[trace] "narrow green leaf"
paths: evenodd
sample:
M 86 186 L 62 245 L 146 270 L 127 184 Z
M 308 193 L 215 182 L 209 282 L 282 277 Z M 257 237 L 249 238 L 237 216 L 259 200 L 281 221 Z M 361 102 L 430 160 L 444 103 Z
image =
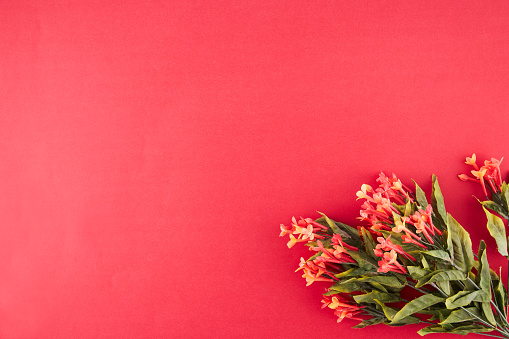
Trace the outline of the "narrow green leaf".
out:
M 329 290 L 331 290 L 342 293 L 350 293 L 356 291 L 362 291 L 363 289 L 362 285 L 358 283 L 356 278 L 351 278 L 349 279 L 340 281 L 329 287 Z
M 411 215 L 412 213 L 412 204 L 410 200 L 409 199 L 405 205 L 404 216 L 407 217 Z
M 340 278 L 346 277 L 347 276 L 355 270 L 355 268 L 350 268 L 352 269 L 349 269 L 345 271 L 338 274 L 335 274 L 335 277 Z
M 363 240 L 366 251 L 366 253 L 372 257 L 374 259 L 377 257 L 374 253 L 374 249 L 376 248 L 376 244 L 372 237 L 371 233 L 368 231 L 363 227 L 362 226 L 361 231 Z
M 372 318 L 364 320 L 360 323 L 358 325 L 351 327 L 354 328 L 358 329 L 360 328 L 364 328 L 368 326 L 376 325 L 384 322 L 387 319 L 384 317 L 372 317 Z
M 484 242 L 485 241 L 481 241 L 479 254 L 480 270 L 478 273 L 479 277 L 479 284 L 481 289 L 488 293 L 490 293 L 490 300 L 491 298 L 491 280 L 489 266 L 486 253 L 486 246 Z
M 444 281 L 451 281 L 463 280 L 467 278 L 462 271 L 456 270 L 437 270 L 428 274 L 420 279 L 416 285 L 416 287 L 421 287 L 427 284 L 430 284 L 435 282 Z
M 508 211 L 509 207 L 509 192 L 507 183 L 504 181 L 501 186 L 501 196 L 502 204 L 505 209 L 505 211 Z
M 447 225 L 448 231 L 447 242 L 448 248 L 447 248 L 452 259 L 453 264 L 460 269 L 466 274 L 468 274 L 473 266 L 474 260 L 472 249 L 472 243 L 468 232 L 449 214 L 447 214 Z
M 500 254 L 504 256 L 508 256 L 508 250 L 507 241 L 504 223 L 501 218 L 495 215 L 490 212 L 483 206 L 485 212 L 487 217 L 487 227 L 490 233 L 495 240 L 497 244 L 497 248 Z
M 413 181 L 415 185 L 415 194 L 417 202 L 421 207 L 423 209 L 425 209 L 426 208 L 428 204 L 425 193 L 424 192 L 418 185 L 415 181 Z
M 429 334 L 438 333 L 445 333 L 449 332 L 449 331 L 440 326 L 427 326 L 429 327 L 425 327 L 419 330 L 417 333 L 422 336 Z
M 322 255 L 322 253 L 324 252 L 320 251 L 318 252 L 314 255 L 312 256 L 308 259 L 305 261 L 311 261 Z
M 322 217 L 316 220 L 318 222 L 322 221 L 322 218 L 324 218 L 323 219 L 335 234 L 340 234 L 343 236 L 341 237 L 350 238 L 350 235 L 343 231 L 344 232 L 341 231 L 334 221 L 333 221 L 324 214 L 324 213 L 317 211 Z
M 375 291 L 372 291 L 372 292 L 364 294 L 352 296 L 357 303 L 375 303 L 375 299 L 385 303 L 397 302 L 401 300 L 399 296 L 399 295 L 392 294 Z
M 476 291 L 462 291 L 446 299 L 445 305 L 448 309 L 452 309 L 469 305 L 471 302 L 476 301 L 485 302 L 490 300 L 490 296 L 486 294 L 486 292 L 482 290 L 478 290 Z
M 425 269 L 429 270 L 430 268 L 429 264 L 424 256 L 422 256 L 421 261 L 424 269 Z
M 440 323 L 440 325 L 447 324 L 455 323 L 473 320 L 477 317 L 482 319 L 482 315 L 478 308 L 474 307 L 469 307 L 469 308 L 454 310 L 445 320 Z
M 392 321 L 392 320 L 394 316 L 397 312 L 396 310 L 392 308 L 387 306 L 382 302 L 376 299 L 374 301 L 381 307 L 383 312 L 388 320 Z
M 451 332 L 455 334 L 466 335 L 472 333 L 481 333 L 490 332 L 494 330 L 492 328 L 481 325 L 476 324 L 472 324 L 470 325 L 460 326 L 455 328 L 455 329 Z
M 419 323 L 420 319 L 414 316 L 409 316 L 404 319 L 403 319 L 398 323 L 392 324 L 393 317 L 398 313 L 398 311 L 392 308 L 387 306 L 382 302 L 378 300 L 375 299 L 375 302 L 381 306 L 382 310 L 387 318 L 387 319 L 392 322 L 388 325 L 395 326 L 399 326 L 414 323 L 412 324 Z
M 406 285 L 405 284 L 399 281 L 396 277 L 392 276 L 374 276 L 370 277 L 366 277 L 358 279 L 357 280 L 358 282 L 367 283 L 378 283 L 383 285 L 393 287 L 402 288 Z
M 323 213 L 316 211 L 322 216 L 315 221 L 331 228 L 332 233 L 339 234 L 342 236 L 344 242 L 355 247 L 360 248 L 362 245 L 362 241 L 360 237 L 359 233 L 357 229 L 348 225 L 335 221 L 329 218 Z
M 447 225 L 448 219 L 447 221 L 447 216 L 444 203 L 443 195 L 442 195 L 440 187 L 438 183 L 437 177 L 433 174 L 432 177 L 432 185 L 431 204 L 435 212 L 444 225 Z
M 413 300 L 408 303 L 399 311 L 393 316 L 391 324 L 395 324 L 401 322 L 401 320 L 415 313 L 417 313 L 421 310 L 436 304 L 445 300 L 446 299 L 430 294 L 425 294 Z
M 494 298 L 498 307 L 503 313 L 504 319 L 508 318 L 507 317 L 506 309 L 507 299 L 506 291 L 501 279 L 500 279 L 494 289 Z M 500 274 L 501 272 L 501 267 L 500 269 Z
M 475 333 L 490 332 L 494 330 L 493 329 L 485 326 L 474 324 L 469 325 L 456 327 L 451 330 L 449 330 L 439 326 L 432 326 L 426 327 L 418 331 L 417 333 L 422 336 L 429 334 L 436 333 L 451 333 L 463 335 L 466 335 L 470 333 Z
M 464 281 L 463 282 L 464 286 L 463 290 L 466 291 L 476 291 L 478 290 L 478 286 L 475 285 L 476 278 L 475 274 L 473 272 L 469 272 L 469 276 L 468 274 L 469 279 Z M 478 271 L 480 269 L 480 265 L 477 265 L 478 269 L 477 267 Z
M 487 258 L 486 249 L 486 244 L 482 240 L 479 247 L 479 256 L 480 270 L 478 274 L 479 276 L 479 285 L 481 289 L 488 295 L 491 301 L 491 279 L 489 266 Z M 486 319 L 493 325 L 496 325 L 496 321 L 494 316 L 493 311 L 489 302 L 482 302 L 482 309 Z
M 371 267 L 358 267 L 360 268 L 356 268 L 352 271 L 349 274 L 350 277 L 353 277 L 365 275 L 372 275 L 377 273 L 376 270 Z
M 421 251 L 422 254 L 445 261 L 450 261 L 451 259 L 451 258 L 448 252 L 441 250 L 430 250 L 428 251 Z
M 485 317 L 492 325 L 496 325 L 497 324 L 495 319 L 494 316 L 493 311 L 489 302 L 482 302 L 481 305 Z

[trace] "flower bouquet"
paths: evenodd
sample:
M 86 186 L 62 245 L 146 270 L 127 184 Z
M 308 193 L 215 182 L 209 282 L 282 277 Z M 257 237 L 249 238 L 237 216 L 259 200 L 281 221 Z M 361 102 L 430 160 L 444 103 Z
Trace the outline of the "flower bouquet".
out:
M 297 271 L 301 271 L 308 285 L 317 282 L 329 283 L 322 301 L 322 308 L 332 309 L 340 322 L 345 318 L 360 320 L 355 329 L 382 323 L 392 326 L 422 323 L 427 324 L 417 332 L 421 335 L 435 333 L 478 334 L 509 339 L 508 304 L 507 290 L 501 279 L 501 270 L 497 273 L 489 268 L 484 240 L 480 242 L 477 253 L 473 253 L 472 242 L 468 233 L 445 209 L 443 197 L 436 176 L 432 175 L 432 190 L 429 200 L 423 190 L 417 185 L 412 189 L 403 184 L 394 174 L 390 177 L 380 172 L 377 188 L 364 184 L 357 193 L 357 198 L 363 200 L 359 219 L 366 225 L 354 227 L 332 220 L 322 213 L 320 218 L 315 220 L 308 218 L 293 219 L 289 226 L 281 225 L 281 236 L 289 235 L 288 248 L 293 247 L 297 243 L 305 243 L 314 254 L 308 259 L 302 258 Z M 472 176 L 461 174 L 459 179 L 479 183 L 482 187 L 486 200 L 479 202 L 486 214 L 488 231 L 495 238 L 499 254 L 508 257 L 508 242 L 503 219 L 509 220 L 509 193 L 508 184 L 502 181 L 500 167 L 502 160 L 492 159 L 479 168 L 474 155 L 466 159 L 466 164 L 473 166 Z

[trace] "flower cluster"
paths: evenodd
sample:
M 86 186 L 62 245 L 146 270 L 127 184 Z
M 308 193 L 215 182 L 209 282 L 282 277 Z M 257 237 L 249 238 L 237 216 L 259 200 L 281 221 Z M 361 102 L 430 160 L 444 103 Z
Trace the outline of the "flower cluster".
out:
M 329 285 L 322 301 L 322 308 L 332 309 L 340 322 L 346 318 L 361 321 L 357 328 L 383 323 L 394 326 L 424 322 L 430 325 L 417 332 L 422 335 L 433 333 L 453 333 L 462 334 L 498 331 L 499 338 L 509 338 L 508 305 L 507 291 L 499 275 L 490 270 L 487 261 L 485 243 L 481 242 L 477 256 L 473 254 L 471 239 L 463 227 L 445 210 L 443 198 L 436 176 L 432 177 L 431 204 L 417 183 L 414 190 L 408 187 L 394 174 L 388 176 L 381 172 L 376 180 L 378 184 L 376 188 L 364 183 L 356 194 L 358 200 L 363 199 L 359 218 L 364 225 L 353 227 L 330 219 L 325 215 L 317 219 L 293 217 L 290 225 L 280 224 L 280 237 L 289 236 L 288 248 L 303 242 L 315 254 L 307 259 L 301 258 L 298 271 L 302 271 L 307 287 L 315 282 L 323 282 Z M 465 162 L 474 168 L 471 172 L 473 177 L 462 174 L 460 180 L 477 182 L 481 185 L 488 200 L 481 202 L 488 219 L 488 229 L 495 238 L 500 253 L 509 258 L 506 233 L 503 218 L 509 220 L 509 187 L 502 179 L 499 160 L 493 158 L 478 167 L 475 154 Z M 421 294 L 410 300 L 403 299 L 402 294 L 408 286 Z M 425 322 L 414 314 L 432 314 L 431 318 Z M 491 200 L 486 193 L 491 190 Z
M 281 232 L 280 237 L 284 236 L 289 233 L 290 240 L 287 244 L 288 248 L 292 248 L 296 243 L 300 242 L 304 242 L 311 241 L 315 239 L 322 239 L 325 237 L 322 235 L 316 234 L 316 232 L 326 230 L 326 227 L 316 222 L 310 218 L 305 218 L 301 217 L 299 221 L 293 216 L 290 226 L 286 226 L 283 224 L 280 225 Z M 295 235 L 298 235 L 296 239 Z
M 338 317 L 337 323 L 341 322 L 344 318 L 348 318 L 354 320 L 364 320 L 356 315 L 363 314 L 363 306 L 359 306 L 353 303 L 349 300 L 342 296 L 337 294 L 332 294 L 331 298 L 324 296 L 322 303 L 322 308 L 328 307 L 331 309 L 335 310 L 334 314 Z
M 472 166 L 474 170 L 470 170 L 473 177 L 471 177 L 465 174 L 460 174 L 459 178 L 464 181 L 472 181 L 481 184 L 484 194 L 488 198 L 487 187 L 493 193 L 501 192 L 502 180 L 500 168 L 503 158 L 499 160 L 492 158 L 484 161 L 484 165 L 480 167 L 476 164 L 476 154 L 473 154 L 472 157 L 466 157 L 466 160 L 465 164 Z

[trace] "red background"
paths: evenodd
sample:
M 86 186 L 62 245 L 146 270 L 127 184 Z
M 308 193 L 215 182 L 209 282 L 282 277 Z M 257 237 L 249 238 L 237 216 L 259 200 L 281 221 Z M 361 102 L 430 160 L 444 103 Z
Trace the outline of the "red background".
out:
M 408 184 L 413 177 L 429 192 L 431 173 L 437 174 L 446 200 L 446 208 L 471 232 L 475 248 L 482 237 L 488 241 L 491 268 L 498 269 L 494 241 L 488 236 L 483 214 L 472 195 L 482 196 L 480 187 L 458 181 L 457 174 L 467 171 L 463 158 L 475 151 L 481 158 L 509 156 L 509 3 L 505 1 L 119 1 L 42 1 L 0 0 L 0 338 L 242 338 L 376 337 L 380 339 L 402 336 L 417 338 L 418 325 L 392 329 L 382 325 L 362 330 L 350 330 L 356 322 L 347 320 L 338 326 L 332 312 L 319 309 L 324 284 L 307 287 L 295 269 L 305 249 L 286 249 L 286 240 L 278 237 L 280 223 L 288 223 L 292 215 L 317 218 L 316 210 L 355 226 L 360 203 L 355 201 L 355 193 L 363 182 L 373 183 L 378 171 L 395 172 Z

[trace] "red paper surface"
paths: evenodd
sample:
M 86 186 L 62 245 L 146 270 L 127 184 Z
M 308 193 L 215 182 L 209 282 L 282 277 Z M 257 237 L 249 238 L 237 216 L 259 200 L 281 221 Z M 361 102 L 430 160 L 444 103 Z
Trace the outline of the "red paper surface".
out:
M 315 284 L 307 288 L 295 269 L 300 256 L 310 253 L 302 248 L 286 249 L 286 240 L 278 237 L 280 223 L 288 223 L 292 215 L 318 218 L 317 210 L 355 226 L 360 203 L 354 198 L 362 182 L 373 183 L 378 171 L 395 172 L 409 185 L 414 178 L 429 192 L 432 172 L 438 175 L 448 210 L 471 232 L 475 249 L 480 239 L 487 240 L 489 261 L 494 269 L 503 264 L 486 229 L 483 214 L 472 195 L 482 196 L 480 187 L 459 181 L 456 175 L 468 170 L 463 158 L 476 152 L 480 158 L 509 156 L 509 3 L 505 1 L 98 1 L 33 1 L 3 0 L 0 5 L 0 338 L 275 338 L 349 337 L 386 339 L 398 336 L 418 338 L 416 325 L 393 329 L 382 325 L 362 330 L 349 329 L 357 322 L 348 320 L 338 325 L 332 311 L 319 309 L 324 285 Z

